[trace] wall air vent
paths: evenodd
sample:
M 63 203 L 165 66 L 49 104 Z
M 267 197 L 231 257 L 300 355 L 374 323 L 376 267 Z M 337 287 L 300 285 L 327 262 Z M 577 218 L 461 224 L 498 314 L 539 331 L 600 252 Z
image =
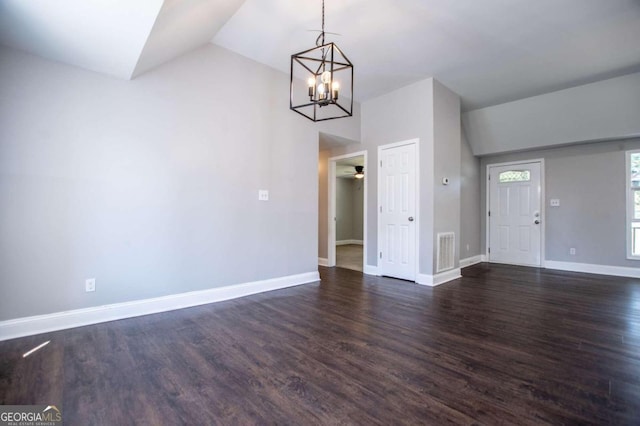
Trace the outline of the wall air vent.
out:
M 438 243 L 437 248 L 437 267 L 436 271 L 437 273 L 452 269 L 454 268 L 455 246 L 455 236 L 454 232 L 447 232 L 445 233 L 437 233 L 437 239 Z

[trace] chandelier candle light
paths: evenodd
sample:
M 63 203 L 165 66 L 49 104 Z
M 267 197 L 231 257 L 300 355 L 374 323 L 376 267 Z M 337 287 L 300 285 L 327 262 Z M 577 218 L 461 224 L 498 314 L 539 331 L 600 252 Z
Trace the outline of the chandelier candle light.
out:
M 353 65 L 335 43 L 331 42 L 325 44 L 325 25 L 324 0 L 322 0 L 322 30 L 316 41 L 316 47 L 291 55 L 290 96 L 290 109 L 315 122 L 352 116 L 353 106 Z M 306 73 L 306 88 L 301 83 Z

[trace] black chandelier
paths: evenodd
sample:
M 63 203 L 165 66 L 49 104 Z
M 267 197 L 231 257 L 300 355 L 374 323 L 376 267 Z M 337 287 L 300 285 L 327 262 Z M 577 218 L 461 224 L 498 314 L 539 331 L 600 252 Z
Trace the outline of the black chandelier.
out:
M 322 30 L 316 41 L 316 47 L 291 55 L 290 94 L 290 109 L 315 122 L 352 116 L 353 106 L 353 65 L 335 43 L 332 42 L 325 44 L 325 17 L 324 0 L 322 0 Z

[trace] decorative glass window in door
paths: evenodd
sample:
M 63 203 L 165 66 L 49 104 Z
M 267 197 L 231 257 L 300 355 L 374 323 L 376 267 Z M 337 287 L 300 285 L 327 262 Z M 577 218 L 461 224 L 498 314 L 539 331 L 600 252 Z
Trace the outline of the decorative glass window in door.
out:
M 510 171 L 501 172 L 499 175 L 499 183 L 523 182 L 530 181 L 530 170 L 508 170 Z

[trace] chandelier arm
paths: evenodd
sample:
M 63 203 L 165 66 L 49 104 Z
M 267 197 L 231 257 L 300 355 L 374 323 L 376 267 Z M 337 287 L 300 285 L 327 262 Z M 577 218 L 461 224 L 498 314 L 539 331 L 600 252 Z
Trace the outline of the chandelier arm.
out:
M 317 71 L 314 71 L 296 57 L 291 58 L 296 61 L 299 65 L 308 71 L 313 75 L 317 75 Z
M 339 108 L 343 111 L 350 116 L 351 116 L 352 113 L 346 109 L 341 105 L 337 102 L 333 103 L 333 105 L 337 106 Z

